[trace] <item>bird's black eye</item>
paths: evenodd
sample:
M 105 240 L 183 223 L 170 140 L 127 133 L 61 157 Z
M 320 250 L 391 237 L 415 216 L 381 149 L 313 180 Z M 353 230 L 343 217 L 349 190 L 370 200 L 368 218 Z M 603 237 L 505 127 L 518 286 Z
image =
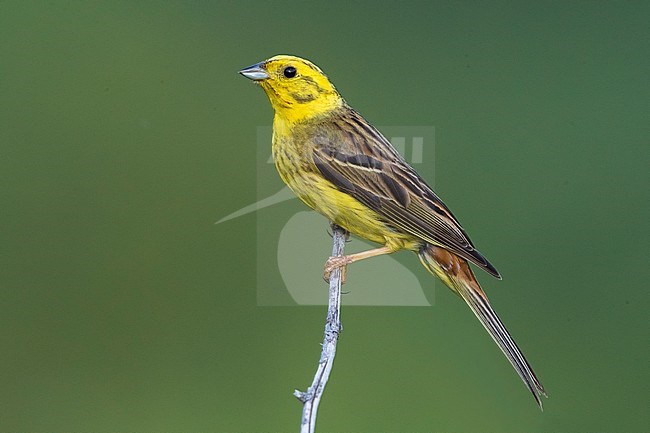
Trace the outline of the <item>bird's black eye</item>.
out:
M 286 78 L 291 78 L 295 77 L 297 72 L 296 68 L 292 66 L 289 66 L 284 69 L 283 73 Z

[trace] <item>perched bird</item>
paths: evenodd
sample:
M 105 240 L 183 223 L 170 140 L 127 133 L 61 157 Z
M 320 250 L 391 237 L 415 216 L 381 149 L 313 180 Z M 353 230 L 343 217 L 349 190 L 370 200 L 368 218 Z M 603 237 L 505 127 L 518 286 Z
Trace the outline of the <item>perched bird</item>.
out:
M 272 152 L 276 167 L 282 179 L 303 202 L 352 234 L 383 245 L 376 249 L 340 257 L 330 257 L 325 266 L 325 273 L 359 260 L 406 249 L 417 253 L 423 265 L 465 301 L 503 352 L 526 385 L 541 408 L 540 395 L 547 395 L 522 353 L 493 309 L 469 266 L 468 261 L 497 278 L 501 278 L 497 270 L 473 245 L 462 226 L 438 196 L 396 150 L 387 139 L 344 100 L 323 72 L 314 64 L 298 57 L 279 55 L 241 70 L 240 74 L 260 85 L 267 95 L 274 110 Z

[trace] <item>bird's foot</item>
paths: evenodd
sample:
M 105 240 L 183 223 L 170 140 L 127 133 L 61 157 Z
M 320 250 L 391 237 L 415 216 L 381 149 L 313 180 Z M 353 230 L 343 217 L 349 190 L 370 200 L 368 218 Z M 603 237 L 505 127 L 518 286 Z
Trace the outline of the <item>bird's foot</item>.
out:
M 326 282 L 329 282 L 331 274 L 335 269 L 341 269 L 341 282 L 345 284 L 346 278 L 346 265 L 353 261 L 347 256 L 331 256 L 327 261 L 324 266 L 324 272 L 323 277 Z

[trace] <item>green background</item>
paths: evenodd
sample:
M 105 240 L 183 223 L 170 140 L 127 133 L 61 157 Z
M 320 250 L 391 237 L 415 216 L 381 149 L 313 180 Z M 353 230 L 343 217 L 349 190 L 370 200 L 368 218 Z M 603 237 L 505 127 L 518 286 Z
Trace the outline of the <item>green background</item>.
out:
M 505 359 L 458 298 L 439 289 L 434 307 L 350 307 L 343 310 L 344 329 L 332 377 L 319 412 L 319 432 L 639 432 L 648 430 L 648 312 L 649 12 L 648 2 L 331 2 L 307 3 L 113 2 L 1 2 L 0 16 L 0 432 L 297 432 L 301 407 L 290 392 L 311 382 L 319 352 L 325 311 L 323 307 L 259 307 L 256 302 L 256 217 L 254 213 L 216 226 L 214 221 L 256 200 L 256 127 L 270 124 L 272 112 L 264 94 L 235 71 L 280 52 L 301 55 L 320 64 L 351 104 L 377 125 L 434 125 L 436 129 L 436 188 L 479 246 L 505 276 L 502 283 L 481 275 L 494 304 L 538 373 L 550 396 L 541 413 Z M 326 239 L 313 253 L 325 256 L 331 246 Z

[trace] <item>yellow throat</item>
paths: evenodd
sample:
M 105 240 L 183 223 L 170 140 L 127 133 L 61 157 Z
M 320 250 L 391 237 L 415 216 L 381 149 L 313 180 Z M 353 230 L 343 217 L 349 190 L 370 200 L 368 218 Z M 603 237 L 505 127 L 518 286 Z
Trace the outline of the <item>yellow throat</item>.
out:
M 327 77 L 317 66 L 307 60 L 292 56 L 284 55 L 279 55 L 244 69 L 240 73 L 256 82 L 264 89 L 277 116 L 281 117 L 285 122 L 296 123 L 322 116 L 344 105 L 344 101 Z

